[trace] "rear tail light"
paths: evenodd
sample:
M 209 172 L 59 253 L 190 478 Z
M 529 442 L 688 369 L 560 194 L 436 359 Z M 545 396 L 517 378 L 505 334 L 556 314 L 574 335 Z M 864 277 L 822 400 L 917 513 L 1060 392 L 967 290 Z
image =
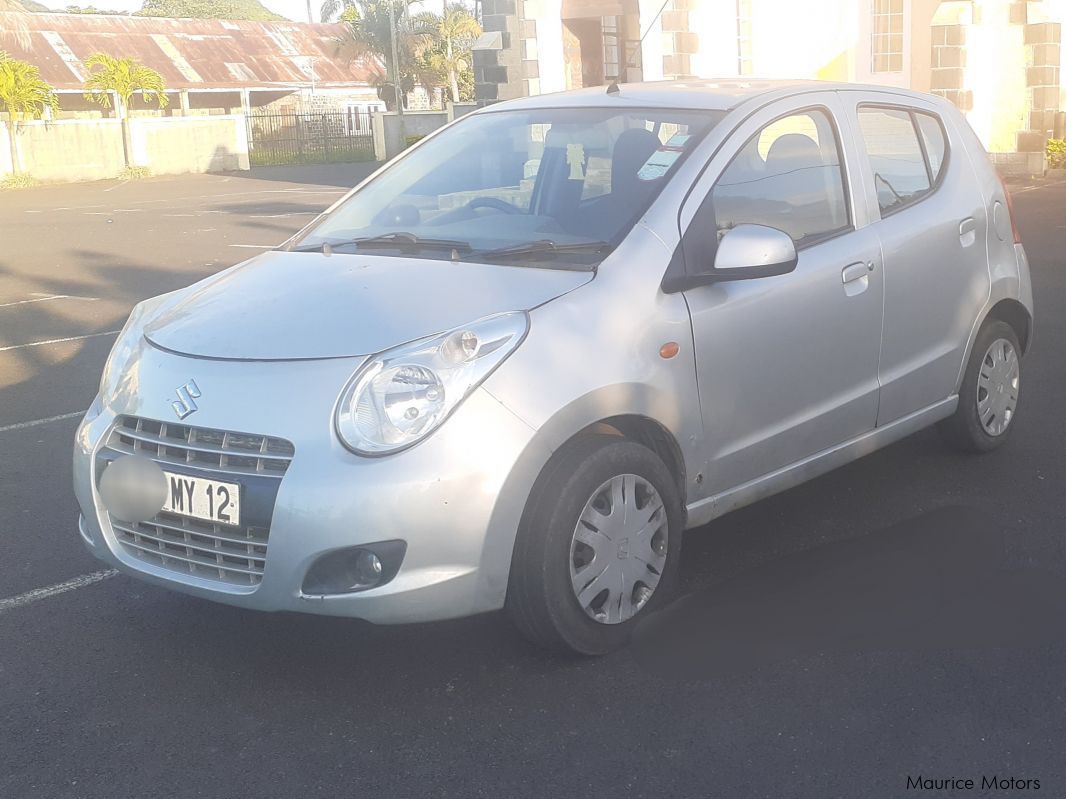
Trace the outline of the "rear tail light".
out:
M 1008 215 L 1010 221 L 1014 244 L 1021 244 L 1021 239 L 1019 230 L 1015 221 L 1015 215 L 1012 196 L 1007 187 L 1004 181 L 1000 178 L 1001 185 L 1005 198 Z

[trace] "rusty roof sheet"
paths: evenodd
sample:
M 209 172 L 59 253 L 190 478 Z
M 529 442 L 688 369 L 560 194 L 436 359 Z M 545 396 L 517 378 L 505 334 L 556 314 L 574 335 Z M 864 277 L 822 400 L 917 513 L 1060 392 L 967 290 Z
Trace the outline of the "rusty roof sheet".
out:
M 341 24 L 319 24 L 159 18 L 134 16 L 0 12 L 0 50 L 40 67 L 42 78 L 58 89 L 81 89 L 86 72 L 84 61 L 97 50 L 117 57 L 132 56 L 161 73 L 168 89 L 244 88 L 249 87 L 275 88 L 308 86 L 313 77 L 318 86 L 366 86 L 381 67 L 376 63 L 360 61 L 350 64 L 335 55 L 335 39 L 344 31 Z

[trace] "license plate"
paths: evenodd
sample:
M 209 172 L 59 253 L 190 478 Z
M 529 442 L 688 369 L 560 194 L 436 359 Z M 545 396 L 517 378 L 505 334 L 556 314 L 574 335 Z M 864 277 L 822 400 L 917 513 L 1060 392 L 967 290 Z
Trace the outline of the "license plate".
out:
M 164 471 L 167 483 L 167 498 L 162 510 L 166 512 L 227 525 L 240 525 L 240 486 L 237 484 L 178 474 Z

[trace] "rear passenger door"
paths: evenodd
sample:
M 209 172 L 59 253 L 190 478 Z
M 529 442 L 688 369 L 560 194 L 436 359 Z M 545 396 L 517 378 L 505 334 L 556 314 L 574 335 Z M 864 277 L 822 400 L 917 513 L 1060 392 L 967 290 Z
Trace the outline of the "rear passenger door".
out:
M 970 330 L 989 289 L 986 244 L 987 214 L 975 173 L 960 137 L 934 103 L 906 98 L 906 105 L 886 102 L 884 94 L 848 91 L 840 94 L 850 115 L 860 146 L 872 226 L 880 240 L 884 263 L 884 320 L 879 372 L 881 391 L 878 425 L 884 425 L 953 395 Z
M 877 236 L 851 214 L 850 148 L 846 151 L 833 95 L 819 93 L 774 103 L 745 119 L 715 156 L 680 211 L 684 259 L 712 263 L 720 235 L 744 222 L 765 225 L 787 232 L 797 244 L 798 263 L 793 273 L 753 280 L 723 281 L 684 290 L 691 317 L 703 425 L 708 493 L 724 491 L 825 450 L 875 428 L 878 398 L 877 367 L 881 333 L 882 291 Z

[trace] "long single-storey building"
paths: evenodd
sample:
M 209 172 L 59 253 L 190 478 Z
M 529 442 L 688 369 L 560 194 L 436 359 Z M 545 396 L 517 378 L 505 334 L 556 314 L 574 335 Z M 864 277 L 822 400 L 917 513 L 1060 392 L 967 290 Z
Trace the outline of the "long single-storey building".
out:
M 318 24 L 51 13 L 0 12 L 0 50 L 39 67 L 42 77 L 59 92 L 63 117 L 107 113 L 83 98 L 83 83 L 88 73 L 85 62 L 95 51 L 118 57 L 132 56 L 163 75 L 170 101 L 164 113 L 134 98 L 130 110 L 133 115 L 246 112 L 263 107 L 309 111 L 365 111 L 383 108 L 373 84 L 381 72 L 381 64 L 369 60 L 349 61 L 337 53 L 336 41 L 343 31 L 341 24 Z

